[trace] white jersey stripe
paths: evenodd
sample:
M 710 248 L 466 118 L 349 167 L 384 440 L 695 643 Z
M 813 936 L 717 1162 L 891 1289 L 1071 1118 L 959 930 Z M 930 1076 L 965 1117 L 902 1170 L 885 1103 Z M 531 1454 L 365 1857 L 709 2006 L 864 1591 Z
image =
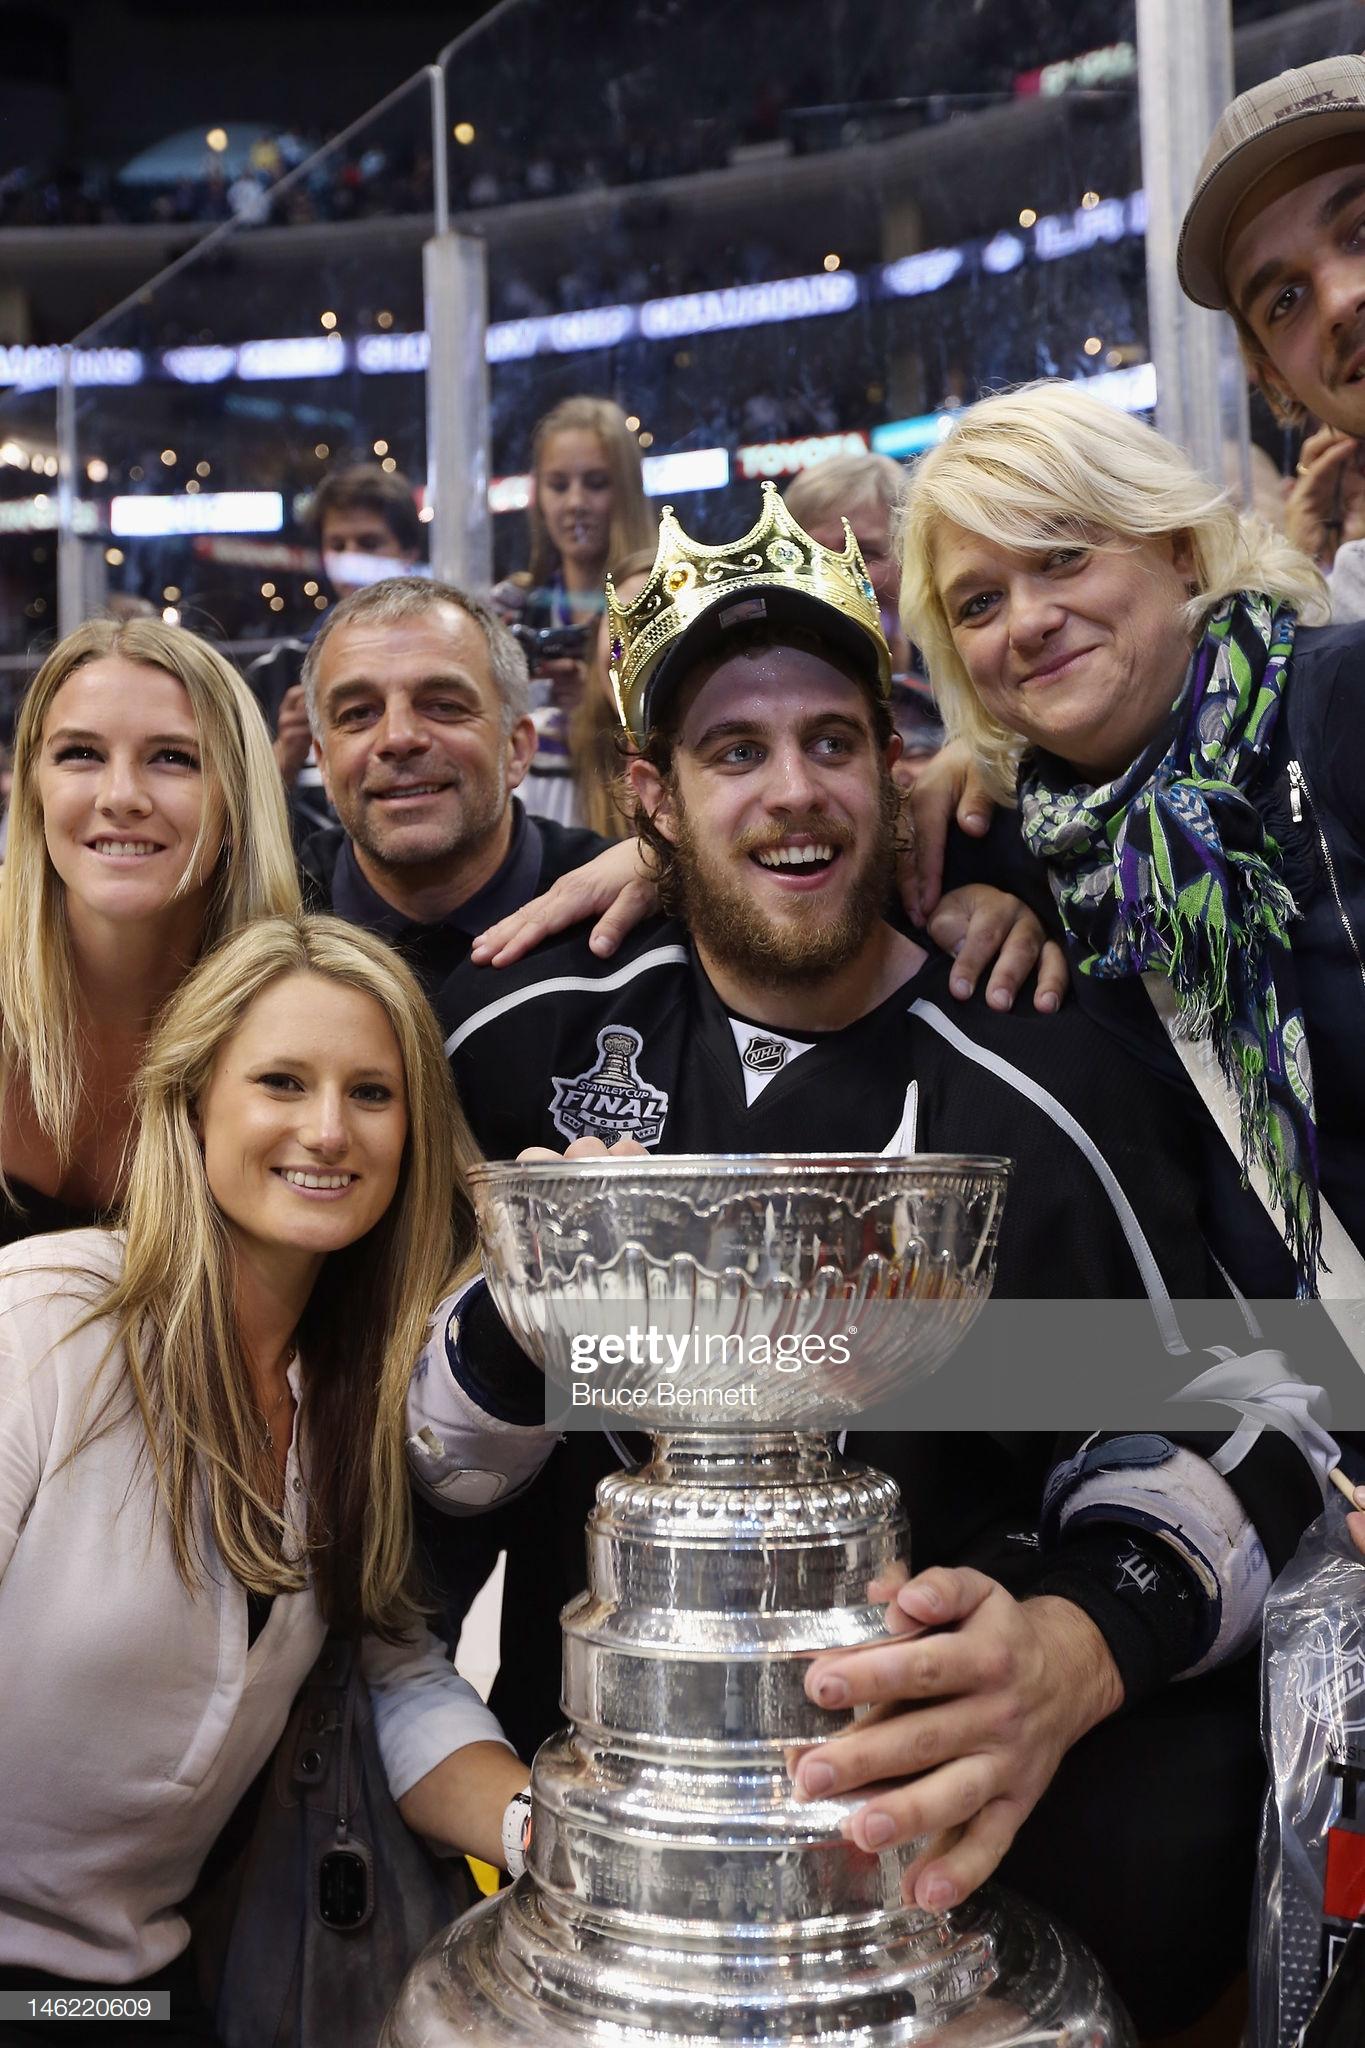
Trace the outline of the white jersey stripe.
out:
M 964 1056 L 995 1075 L 1041 1109 L 1075 1143 L 1098 1176 L 1110 1200 L 1141 1275 L 1166 1350 L 1173 1355 L 1187 1355 L 1189 1348 L 1183 1337 L 1157 1261 L 1125 1193 L 1101 1151 L 1073 1115 L 1057 1099 L 1026 1073 L 974 1043 L 934 1004 L 919 998 L 908 1008 Z
M 622 987 L 641 974 L 657 967 L 687 964 L 690 952 L 680 944 L 657 948 L 609 974 L 600 975 L 555 977 L 515 991 L 489 1004 L 465 1021 L 445 1042 L 445 1053 L 449 1058 L 478 1030 L 525 1003 L 546 995 L 565 992 L 593 993 Z

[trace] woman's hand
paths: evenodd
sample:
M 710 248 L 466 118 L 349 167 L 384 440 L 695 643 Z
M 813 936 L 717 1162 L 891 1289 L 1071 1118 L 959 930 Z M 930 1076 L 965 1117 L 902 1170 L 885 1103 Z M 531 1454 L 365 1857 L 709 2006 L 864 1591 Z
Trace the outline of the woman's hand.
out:
M 543 941 L 590 916 L 598 917 L 588 941 L 591 951 L 600 958 L 609 957 L 631 930 L 659 908 L 651 870 L 637 842 L 629 840 L 621 842 L 559 878 L 549 889 L 488 929 L 475 940 L 470 956 L 474 965 L 510 966 Z
M 1320 565 L 1330 570 L 1341 542 L 1365 537 L 1365 478 L 1361 469 L 1361 441 L 1330 427 L 1321 427 L 1305 439 L 1283 512 L 1288 537 Z
M 876 1784 L 877 1795 L 842 1824 L 844 1835 L 868 1852 L 918 1840 L 923 1848 L 902 1880 L 905 1899 L 935 1912 L 961 1901 L 994 1872 L 1071 1745 L 1122 1704 L 1123 1688 L 1111 1655 L 1095 1624 L 1074 1604 L 1051 1595 L 1018 1602 L 996 1582 L 974 1570 L 935 1568 L 897 1587 L 889 1579 L 869 1589 L 873 1598 L 889 1598 L 886 1643 L 822 1654 L 811 1663 L 804 1689 L 815 1704 L 839 1711 L 866 1704 L 875 1710 L 847 1733 L 789 1759 L 798 1796 L 813 1800 Z
M 944 746 L 921 773 L 908 793 L 913 833 L 909 856 L 902 862 L 901 889 L 907 912 L 923 928 L 940 901 L 947 834 L 953 821 L 971 837 L 985 837 L 996 803 L 986 790 L 966 742 L 957 739 Z
M 1049 938 L 1036 914 L 1020 898 L 983 884 L 972 884 L 950 892 L 941 899 L 926 928 L 940 949 L 956 957 L 949 984 L 952 995 L 963 1000 L 971 996 L 981 972 L 992 963 L 985 999 L 994 1010 L 1009 1010 L 1027 975 L 1037 966 L 1033 1007 L 1043 1014 L 1056 1013 L 1068 989 L 1070 977 L 1064 948 Z
M 493 1741 L 474 1741 L 451 1753 L 417 1782 L 396 1802 L 399 1814 L 411 1830 L 432 1843 L 473 1855 L 501 1870 L 506 1863 L 501 1834 L 503 1816 L 509 1801 L 529 1783 L 529 1770 L 511 1750 Z

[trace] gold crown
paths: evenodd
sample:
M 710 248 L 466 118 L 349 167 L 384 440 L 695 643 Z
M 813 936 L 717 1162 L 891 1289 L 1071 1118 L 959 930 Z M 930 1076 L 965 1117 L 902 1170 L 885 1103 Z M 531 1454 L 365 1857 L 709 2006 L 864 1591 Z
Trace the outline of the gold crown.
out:
M 761 593 L 780 599 L 773 611 L 788 621 L 797 616 L 845 647 L 865 667 L 884 696 L 890 689 L 891 663 L 877 601 L 859 547 L 847 520 L 843 520 L 845 545 L 838 553 L 816 542 L 792 517 L 773 483 L 765 481 L 760 519 L 740 540 L 712 547 L 689 539 L 669 506 L 662 511 L 656 560 L 643 590 L 625 605 L 619 602 L 610 576 L 606 584 L 610 682 L 622 723 L 637 745 L 656 716 L 649 689 L 672 652 L 698 621 L 714 615 L 716 636 L 767 616 Z

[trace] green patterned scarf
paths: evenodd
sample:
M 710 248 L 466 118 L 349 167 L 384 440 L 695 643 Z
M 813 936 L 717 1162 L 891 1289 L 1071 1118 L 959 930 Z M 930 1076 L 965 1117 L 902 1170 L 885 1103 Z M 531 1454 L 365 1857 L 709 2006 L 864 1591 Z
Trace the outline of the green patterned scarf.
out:
M 1300 1293 L 1315 1293 L 1320 1241 L 1317 1151 L 1310 1060 L 1287 929 L 1296 907 L 1277 871 L 1277 850 L 1248 794 L 1264 769 L 1284 690 L 1297 620 L 1293 609 L 1258 592 L 1241 592 L 1216 610 L 1192 658 L 1178 702 L 1179 729 L 1154 763 L 1152 749 L 1118 779 L 1100 786 L 1070 785 L 1065 765 L 1049 757 L 1027 757 L 1019 785 L 1024 843 L 1045 863 L 1079 971 L 1102 979 L 1158 971 L 1172 980 L 1184 1026 L 1194 1037 L 1208 1036 L 1240 1102 L 1244 1169 L 1252 1160 L 1263 1166 L 1285 1218 L 1285 1236 L 1298 1268 Z

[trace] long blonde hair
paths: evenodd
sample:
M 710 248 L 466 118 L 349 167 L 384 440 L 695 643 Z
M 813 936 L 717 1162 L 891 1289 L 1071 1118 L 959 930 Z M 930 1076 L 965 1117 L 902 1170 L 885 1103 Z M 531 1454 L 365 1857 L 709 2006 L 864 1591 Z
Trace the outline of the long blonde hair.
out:
M 1065 381 L 1041 381 L 981 401 L 961 415 L 947 437 L 914 465 L 901 526 L 903 557 L 901 612 L 907 634 L 924 652 L 934 693 L 950 737 L 964 739 L 996 797 L 1012 801 L 1022 740 L 995 721 L 979 703 L 953 640 L 936 582 L 934 550 L 938 530 L 945 521 L 1013 550 L 1038 551 L 1068 539 L 1088 545 L 1130 545 L 1158 537 L 1188 536 L 1194 586 L 1184 622 L 1193 636 L 1223 599 L 1242 588 L 1263 591 L 1293 603 L 1309 621 L 1326 616 L 1325 587 L 1311 561 L 1261 518 L 1240 512 L 1173 444 L 1133 417 L 1116 411 Z
M 626 795 L 623 781 L 627 755 L 624 732 L 599 659 L 600 647 L 594 643 L 584 688 L 569 717 L 567 733 L 571 767 L 576 786 L 578 821 L 602 837 L 615 840 L 632 836 L 631 801 Z M 618 587 L 633 578 L 647 576 L 654 566 L 656 549 L 652 546 L 635 551 L 622 560 L 613 559 L 608 573 Z
M 363 1625 L 392 1637 L 413 1624 L 417 1611 L 410 1588 L 411 1524 L 404 1448 L 406 1391 L 433 1306 L 455 1277 L 472 1270 L 476 1232 L 462 1169 L 478 1156 L 455 1096 L 435 1016 L 410 970 L 382 941 L 338 918 L 301 915 L 267 918 L 237 931 L 199 964 L 166 1007 L 153 1034 L 137 1086 L 138 1131 L 122 1218 L 127 1245 L 121 1276 L 94 1305 L 87 1320 L 111 1319 L 110 1357 L 122 1346 L 128 1390 L 141 1418 L 182 1581 L 194 1588 L 202 1576 L 197 1510 L 205 1502 L 217 1548 L 233 1578 L 259 1594 L 295 1591 L 311 1576 L 328 1626 L 352 1631 Z M 356 1244 L 327 1257 L 297 1331 L 303 1383 L 300 1414 L 309 1476 L 308 1557 L 292 1563 L 283 1555 L 284 1519 L 270 1501 L 270 1453 L 264 1448 L 234 1305 L 234 1265 L 227 1229 L 209 1186 L 193 1118 L 220 1052 L 263 991 L 290 974 L 312 974 L 363 992 L 380 1004 L 397 1041 L 404 1075 L 408 1129 L 395 1197 L 384 1217 Z M 90 1433 L 102 1426 L 114 1389 Z
M 82 1100 L 81 1026 L 64 887 L 47 853 L 38 778 L 44 725 L 55 695 L 74 672 L 89 663 L 112 656 L 162 670 L 183 684 L 190 701 L 206 765 L 206 789 L 215 782 L 224 803 L 223 839 L 204 921 L 201 950 L 253 918 L 298 909 L 299 889 L 278 768 L 262 714 L 246 683 L 217 651 L 194 634 L 152 618 L 125 621 L 91 620 L 65 637 L 47 658 L 26 694 L 17 726 L 7 854 L 0 876 L 0 1104 L 15 1074 L 25 1076 L 39 1124 L 64 1164 L 72 1157 Z M 199 865 L 198 843 L 186 867 L 186 882 Z
M 560 402 L 536 424 L 531 441 L 532 474 L 538 476 L 549 439 L 562 432 L 578 430 L 590 432 L 600 441 L 612 489 L 612 507 L 606 558 L 608 563 L 641 549 L 655 549 L 658 524 L 645 498 L 640 447 L 620 407 L 609 399 L 575 395 Z M 530 535 L 529 582 L 534 589 L 550 585 L 561 564 L 534 494 L 528 512 Z

